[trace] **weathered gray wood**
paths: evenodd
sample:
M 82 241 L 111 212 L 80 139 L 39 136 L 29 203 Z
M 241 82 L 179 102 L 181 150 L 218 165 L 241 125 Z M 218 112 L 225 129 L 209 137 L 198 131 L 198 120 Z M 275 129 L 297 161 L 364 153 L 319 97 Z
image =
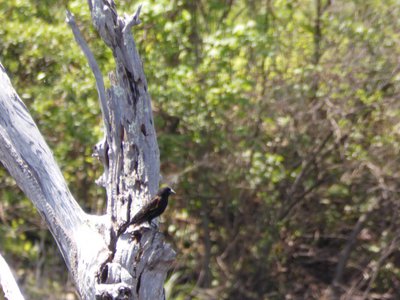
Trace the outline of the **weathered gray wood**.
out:
M 7 263 L 1 254 L 0 255 L 0 286 L 1 286 L 4 293 L 4 295 L 6 299 L 19 300 L 24 300 L 24 298 L 19 288 L 9 267 Z
M 0 67 L 0 159 L 21 188 L 32 201 L 46 222 L 57 242 L 82 299 L 164 299 L 163 285 L 168 269 L 175 257 L 175 253 L 156 229 L 143 225 L 121 231 L 139 209 L 156 194 L 159 184 L 159 153 L 153 119 L 150 97 L 147 90 L 147 84 L 142 65 L 130 29 L 139 22 L 140 7 L 133 16 L 123 18 L 118 16 L 113 3 L 103 0 L 88 0 L 93 22 L 101 37 L 111 49 L 116 63 L 116 71 L 110 74 L 111 88 L 105 91 L 102 74 L 95 60 L 79 31 L 71 14 L 67 13 L 67 21 L 71 28 L 76 40 L 85 53 L 95 77 L 105 126 L 105 137 L 97 146 L 95 152 L 104 165 L 104 173 L 98 182 L 107 189 L 107 213 L 103 216 L 91 216 L 84 213 L 70 193 L 52 154 L 24 105 L 12 87 L 3 67 Z
M 12 86 L 3 66 L 0 63 L 0 160 L 14 178 L 19 186 L 30 199 L 46 222 L 56 241 L 80 293 L 84 299 L 90 299 L 94 293 L 95 275 L 102 261 L 108 257 L 108 249 L 103 236 L 100 231 L 108 219 L 88 216 L 81 209 L 71 194 L 49 148 L 40 133 L 23 102 L 19 98 Z
M 118 224 L 123 223 L 139 210 L 142 205 L 143 201 L 147 201 L 156 194 L 159 186 L 159 153 L 153 121 L 150 97 L 147 91 L 147 83 L 139 56 L 130 30 L 132 26 L 139 23 L 139 10 L 131 17 L 119 17 L 113 4 L 103 0 L 89 1 L 91 9 L 93 23 L 104 41 L 111 49 L 115 59 L 116 69 L 110 76 L 112 86 L 107 92 L 107 106 L 111 116 L 104 119 L 105 125 L 111 132 L 104 141 L 106 145 L 101 149 L 109 149 L 104 161 L 105 169 L 104 179 L 111 203 L 118 203 L 112 207 L 111 216 L 116 218 Z
M 150 97 L 147 90 L 147 84 L 142 65 L 131 31 L 132 26 L 139 24 L 140 7 L 134 15 L 122 17 L 118 15 L 113 1 L 97 0 L 88 0 L 93 23 L 103 40 L 112 51 L 116 65 L 116 71 L 109 74 L 112 87 L 106 91 L 107 103 L 103 111 L 109 111 L 110 115 L 104 118 L 106 137 L 98 144 L 97 154 L 103 163 L 105 170 L 100 182 L 106 187 L 108 200 L 107 211 L 113 225 L 113 232 L 109 243 L 109 247 L 112 253 L 108 263 L 108 269 L 121 269 L 120 273 L 129 274 L 125 282 L 127 286 L 133 286 L 132 292 L 135 299 L 163 299 L 163 285 L 169 267 L 175 256 L 175 252 L 163 242 L 163 237 L 153 229 L 140 229 L 139 233 L 132 232 L 132 228 L 120 236 L 116 236 L 119 228 L 129 221 L 145 202 L 150 200 L 157 192 L 159 185 L 159 153 L 153 119 Z M 118 276 L 114 276 L 115 272 L 110 272 L 105 280 L 109 284 L 119 284 Z M 76 39 L 83 51 L 88 52 L 78 30 L 73 30 Z M 104 293 L 104 286 L 98 286 L 97 295 Z M 75 25 L 71 17 L 68 21 L 72 29 Z M 91 67 L 96 79 L 96 68 Z M 104 105 L 104 101 L 100 101 L 100 105 Z M 109 293 L 113 298 L 116 294 Z
M 83 222 L 84 216 L 83 212 L 72 196 L 54 159 L 50 150 L 41 135 L 27 109 L 14 90 L 8 78 L 2 65 L 0 65 L 0 159 L 20 187 L 36 206 L 40 214 L 45 218 L 50 229 L 58 243 L 67 265 L 71 265 L 75 259 L 75 253 L 70 249 L 73 244 L 71 240 L 71 233 Z

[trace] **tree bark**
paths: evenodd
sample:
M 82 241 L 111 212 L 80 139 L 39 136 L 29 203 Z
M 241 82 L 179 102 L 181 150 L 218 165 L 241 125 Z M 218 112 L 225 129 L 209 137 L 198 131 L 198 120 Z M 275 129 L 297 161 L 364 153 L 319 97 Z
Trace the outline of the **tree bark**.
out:
M 163 285 L 168 270 L 175 257 L 175 253 L 170 246 L 164 242 L 163 235 L 155 228 L 142 225 L 122 230 L 140 208 L 156 194 L 159 184 L 159 153 L 152 114 L 151 102 L 143 69 L 131 32 L 132 26 L 140 23 L 139 19 L 140 7 L 132 17 L 118 17 L 114 3 L 103 0 L 88 0 L 93 23 L 103 40 L 112 51 L 116 65 L 116 71 L 110 74 L 111 87 L 105 90 L 102 74 L 93 56 L 81 35 L 72 15 L 67 12 L 67 21 L 87 58 L 95 77 L 104 123 L 105 138 L 95 146 L 95 155 L 104 163 L 104 173 L 97 182 L 107 189 L 107 213 L 102 216 L 94 216 L 84 213 L 71 194 L 49 148 L 44 140 L 25 106 L 13 88 L 2 65 L 0 65 L 0 159 L 21 188 L 34 204 L 46 222 L 58 245 L 82 299 L 164 299 Z

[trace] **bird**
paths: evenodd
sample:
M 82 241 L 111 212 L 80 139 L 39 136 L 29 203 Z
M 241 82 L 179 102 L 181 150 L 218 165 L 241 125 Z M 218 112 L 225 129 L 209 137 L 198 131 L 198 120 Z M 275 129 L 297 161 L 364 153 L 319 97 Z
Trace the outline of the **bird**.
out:
M 129 224 L 133 225 L 137 225 L 143 223 L 147 221 L 150 225 L 153 219 L 161 215 L 165 210 L 168 204 L 168 199 L 171 194 L 175 194 L 175 192 L 172 188 L 168 187 L 164 187 L 159 190 L 154 198 L 142 207 L 131 220 Z

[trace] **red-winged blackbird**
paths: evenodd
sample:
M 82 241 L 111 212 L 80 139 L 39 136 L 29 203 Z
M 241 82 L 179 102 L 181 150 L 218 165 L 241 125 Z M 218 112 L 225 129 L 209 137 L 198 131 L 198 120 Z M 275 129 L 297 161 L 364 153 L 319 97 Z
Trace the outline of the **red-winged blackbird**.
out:
M 153 219 L 161 215 L 165 210 L 167 206 L 168 202 L 168 198 L 170 194 L 175 194 L 175 191 L 169 187 L 166 187 L 159 190 L 156 196 L 149 202 L 142 207 L 138 212 L 131 220 L 128 224 L 140 224 L 146 221 L 150 223 Z

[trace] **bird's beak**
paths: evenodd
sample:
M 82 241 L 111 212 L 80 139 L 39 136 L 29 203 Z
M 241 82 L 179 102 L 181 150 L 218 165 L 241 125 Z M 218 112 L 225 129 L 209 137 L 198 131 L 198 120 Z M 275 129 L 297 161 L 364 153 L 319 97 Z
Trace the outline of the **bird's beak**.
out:
M 176 194 L 176 193 L 171 187 L 171 192 L 172 194 Z

